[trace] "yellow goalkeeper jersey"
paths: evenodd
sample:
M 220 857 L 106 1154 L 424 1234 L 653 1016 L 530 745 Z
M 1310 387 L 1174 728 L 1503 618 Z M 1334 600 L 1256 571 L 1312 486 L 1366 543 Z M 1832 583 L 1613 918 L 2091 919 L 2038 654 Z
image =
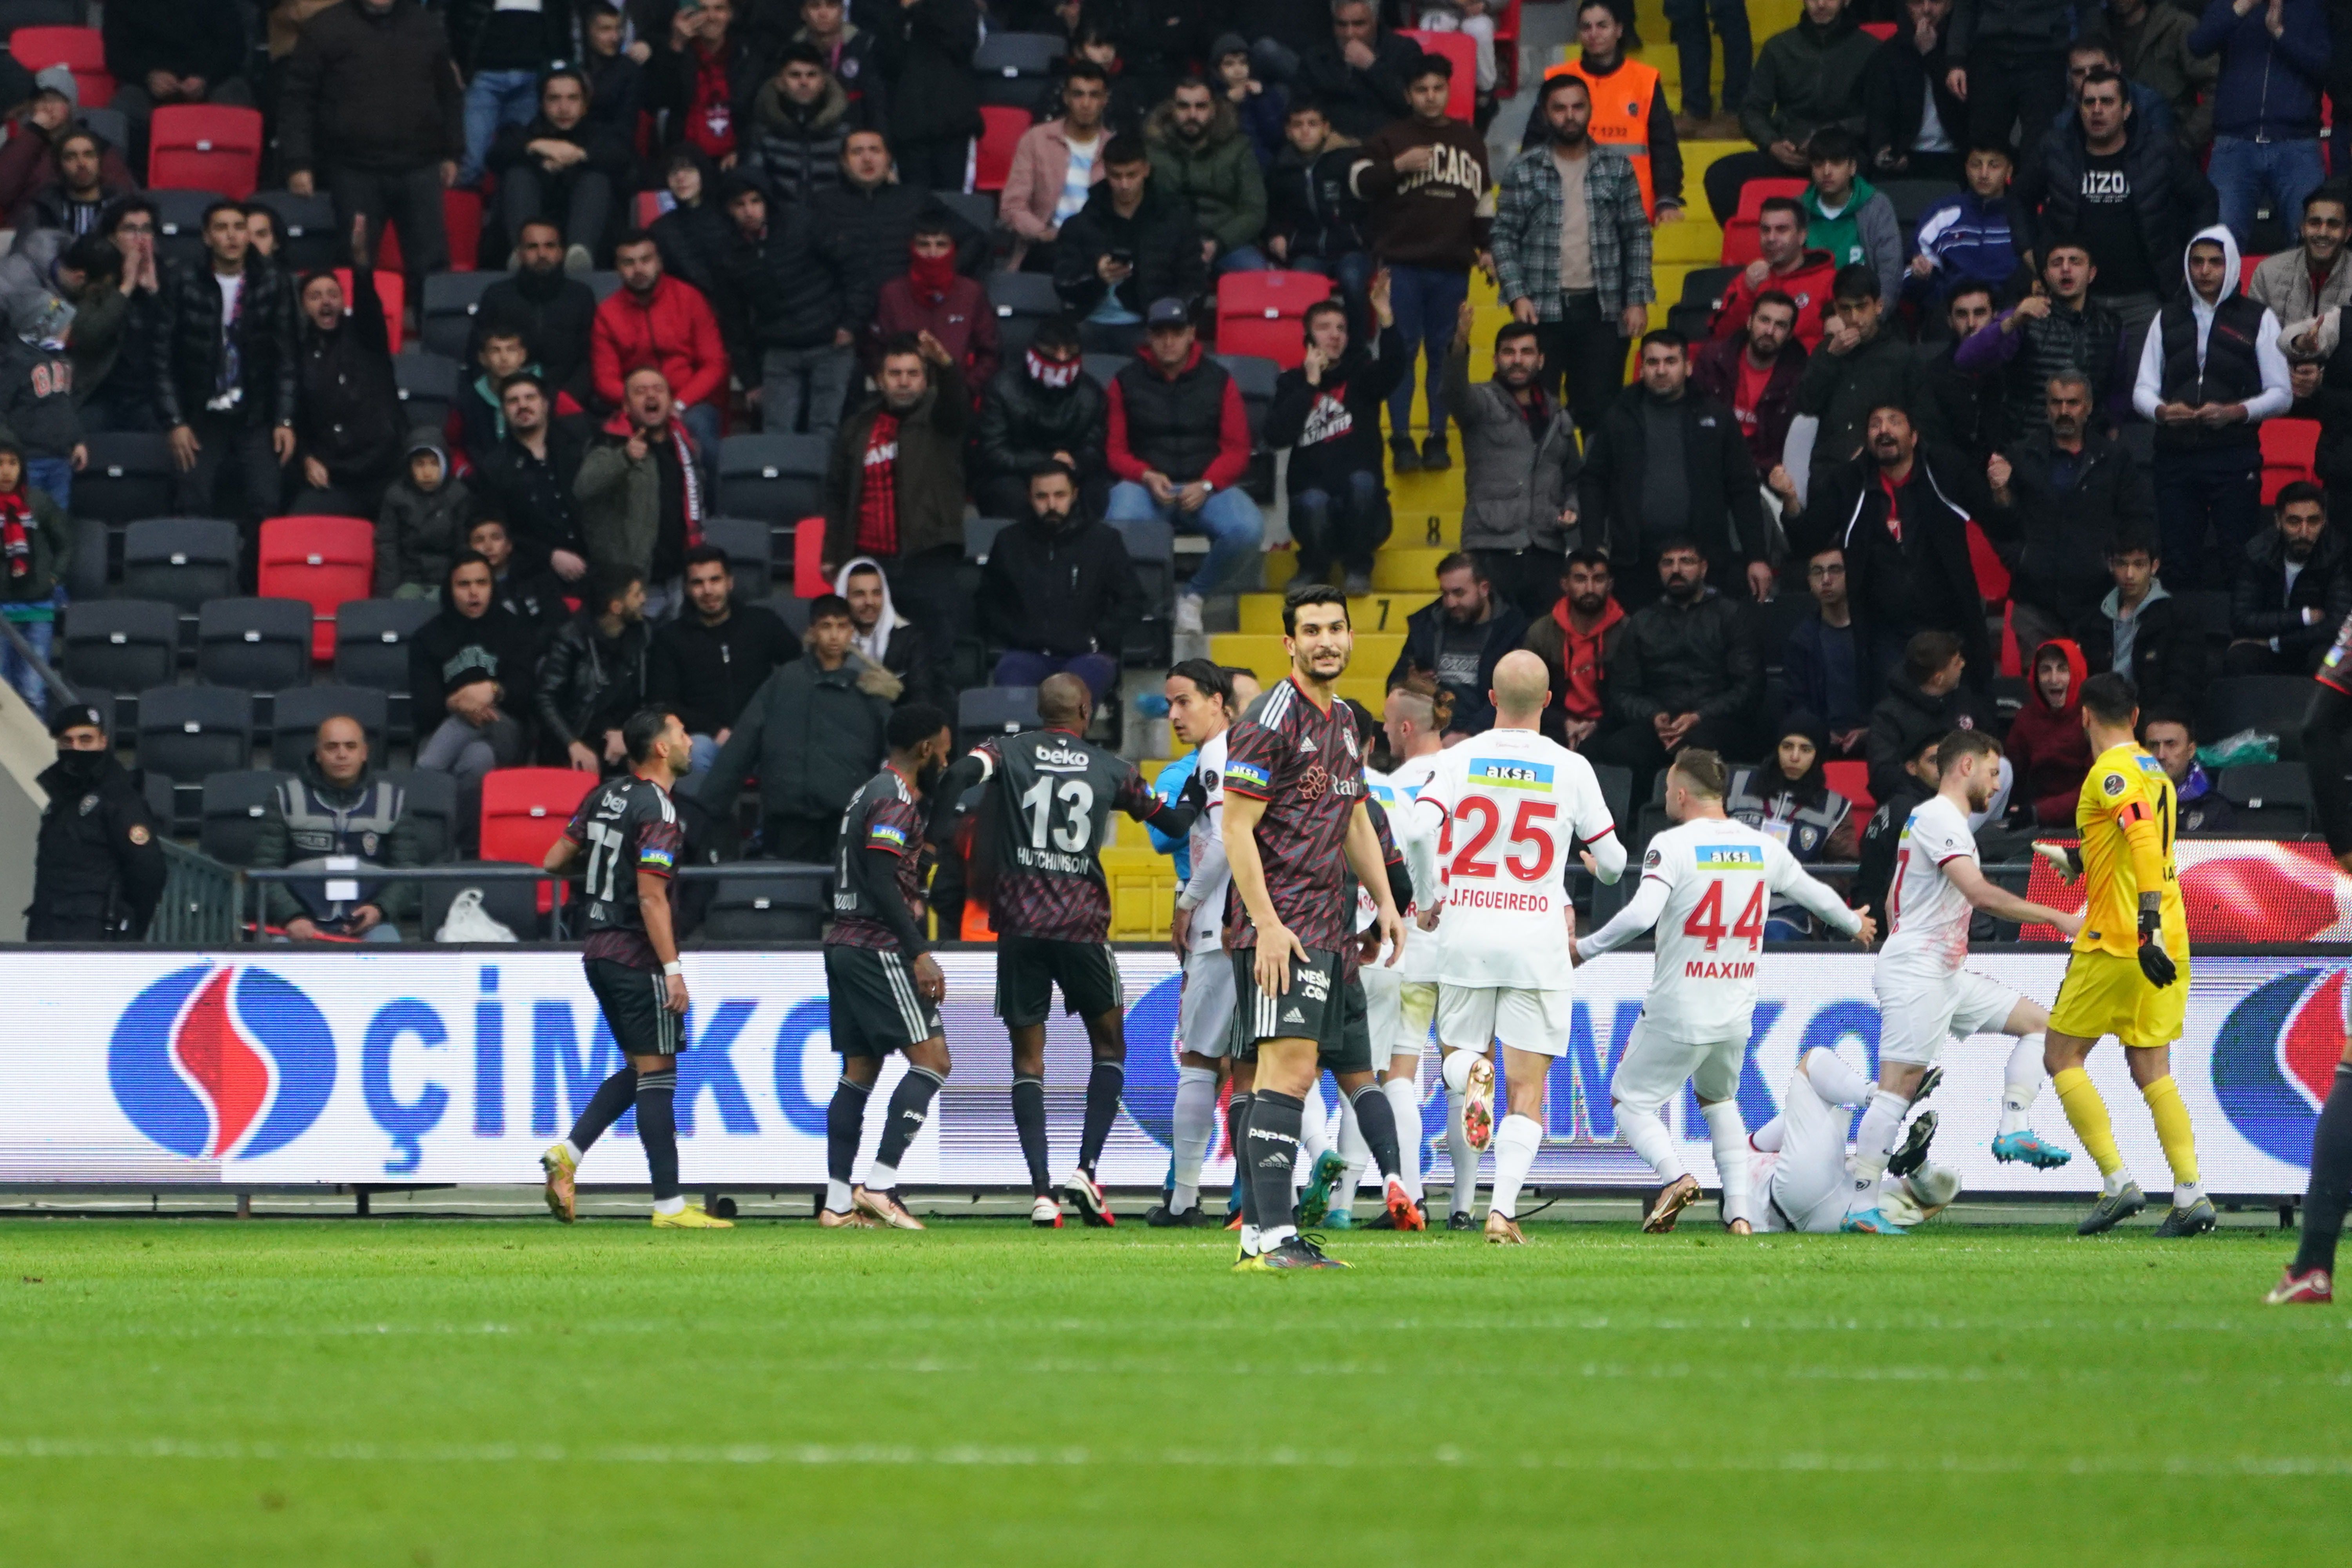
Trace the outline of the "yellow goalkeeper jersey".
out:
M 2134 742 L 2111 747 L 2095 758 L 2078 795 L 2077 825 L 2088 897 L 2084 925 L 2072 945 L 2075 952 L 2104 952 L 2128 958 L 2137 952 L 2138 900 L 2143 874 L 2155 879 L 2161 892 L 2162 937 L 2167 951 L 2179 960 L 2189 956 L 2185 915 L 2174 858 L 2177 821 L 2177 793 L 2158 761 Z

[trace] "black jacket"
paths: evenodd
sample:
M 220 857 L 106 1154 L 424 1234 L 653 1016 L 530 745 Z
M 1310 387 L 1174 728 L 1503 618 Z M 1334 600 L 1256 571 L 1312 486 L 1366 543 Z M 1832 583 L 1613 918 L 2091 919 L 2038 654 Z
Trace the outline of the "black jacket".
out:
M 908 271 L 910 244 L 917 221 L 937 204 L 929 190 L 887 182 L 867 191 L 845 184 L 819 194 L 809 205 L 815 220 L 815 232 L 839 258 L 845 314 L 850 321 L 862 324 L 873 321 L 882 284 Z M 950 226 L 961 237 L 969 227 L 957 218 Z M 779 215 L 778 205 L 771 204 L 772 229 Z
M 671 702 L 689 733 L 710 736 L 730 728 L 773 669 L 799 657 L 802 646 L 779 617 L 762 606 L 737 605 L 720 626 L 708 626 L 690 607 L 677 620 L 666 623 L 654 634 L 650 655 L 649 694 L 655 700 Z
M 152 338 L 156 393 L 162 422 L 166 428 L 190 422 L 215 395 L 223 356 L 222 298 L 207 257 L 188 267 L 171 267 L 161 283 L 157 328 Z M 251 257 L 245 267 L 238 316 L 241 398 L 233 416 L 245 425 L 290 425 L 295 421 L 298 374 L 293 308 L 285 273 Z
M 1618 563 L 1621 576 L 1654 584 L 1655 574 L 1644 568 L 1643 534 L 1685 533 L 1696 539 L 1717 575 L 1742 562 L 1767 559 L 1767 535 L 1756 468 L 1739 426 L 1727 405 L 1689 388 L 1680 400 L 1684 475 L 1689 496 L 1688 522 L 1653 514 L 1643 497 L 1651 479 L 1644 416 L 1652 395 L 1637 383 L 1612 398 L 1595 432 L 1589 433 L 1579 485 L 1581 536 L 1588 545 L 1605 548 Z
M 1143 199 L 1131 217 L 1121 217 L 1115 209 L 1108 181 L 1097 184 L 1081 210 L 1062 226 L 1056 240 L 1054 278 L 1056 289 L 1069 312 L 1083 319 L 1097 310 L 1108 288 L 1097 273 L 1097 261 L 1109 251 L 1124 251 L 1134 269 L 1117 290 L 1121 303 L 1139 317 L 1150 303 L 1165 296 L 1192 300 L 1209 288 L 1208 268 L 1202 256 L 1201 237 L 1188 204 L 1157 192 L 1147 180 Z
M 1864 80 L 1865 174 L 1874 179 L 1907 172 L 1906 165 L 1889 160 L 1907 160 L 1920 130 L 1927 94 L 1932 89 L 1939 120 L 1949 139 L 1959 140 L 1958 129 L 1969 124 L 1967 104 L 1952 96 L 1948 87 L 1948 33 L 1939 36 L 1936 47 L 1924 56 L 1916 50 L 1907 21 L 1898 24 L 1895 36 L 1880 45 L 1865 67 Z
M 30 942 L 143 942 L 163 889 L 167 868 L 160 831 L 148 815 L 139 783 L 109 753 L 91 753 L 100 759 L 89 780 L 68 779 L 64 761 L 46 768 L 36 780 L 47 794 L 37 840 L 33 900 L 26 910 L 26 940 Z
M 1975 373 L 1959 370 L 1954 358 L 1957 343 L 1946 348 L 1926 365 L 1924 395 L 1938 434 L 1957 450 L 1981 467 L 1999 443 L 2003 421 L 2004 377 L 2000 371 Z
M 633 169 L 630 148 L 595 120 L 585 116 L 569 131 L 556 127 L 541 114 L 522 125 L 508 124 L 499 130 L 487 156 L 488 167 L 500 173 L 522 164 L 536 172 L 550 193 L 569 189 L 570 183 L 584 173 L 602 173 L 613 183 L 615 198 L 624 195 Z M 532 141 L 565 141 L 585 151 L 586 159 L 553 174 L 545 171 L 527 150 Z M 593 246 L 598 237 L 585 237 Z
M 1286 370 L 1278 377 L 1264 426 L 1264 439 L 1270 447 L 1292 447 L 1286 483 L 1290 495 L 1315 489 L 1335 496 L 1346 494 L 1349 474 L 1368 471 L 1379 476 L 1383 470 L 1381 409 L 1391 391 L 1410 370 L 1415 357 L 1393 324 L 1380 332 L 1377 355 L 1352 340 L 1338 363 L 1324 371 L 1318 386 L 1308 386 L 1303 367 Z M 1336 414 L 1321 408 L 1334 386 L 1339 389 Z
M 584 607 L 568 622 L 550 643 L 539 668 L 536 707 L 541 754 L 552 764 L 562 765 L 571 742 L 579 741 L 602 755 L 602 731 L 620 727 L 648 698 L 649 630 L 642 621 L 625 626 L 617 639 L 604 638 L 593 612 Z
M 2347 616 L 2352 616 L 2352 549 L 2333 523 L 2323 531 L 2311 558 L 2301 567 L 2291 590 L 2286 584 L 2284 538 L 2275 527 L 2262 529 L 2249 542 L 2232 587 L 2231 633 L 2233 637 L 2277 641 L 2279 652 L 2315 669 Z M 2306 608 L 2320 612 L 2315 624 L 2305 624 L 2303 614 Z
M 508 716 L 527 723 L 536 700 L 535 671 L 540 639 L 529 623 L 496 602 L 482 616 L 467 618 L 447 607 L 418 629 L 410 641 L 410 694 L 417 735 L 426 738 L 446 715 L 447 698 L 464 686 L 488 680 L 498 687 L 498 700 Z
M 572 615 L 565 600 L 570 588 L 548 568 L 524 566 L 517 560 L 509 560 L 508 571 L 497 578 L 496 588 L 499 605 L 523 624 L 530 633 L 531 656 L 535 663 L 538 653 Z
M 1060 529 L 1049 529 L 1033 515 L 1013 523 L 997 534 L 982 573 L 978 600 L 983 634 L 1013 649 L 1065 657 L 1097 650 L 1117 656 L 1127 628 L 1145 609 L 1145 598 L 1121 536 L 1107 523 L 1075 516 Z
M 1104 474 L 1108 433 L 1108 396 L 1102 385 L 1082 371 L 1067 388 L 1045 387 L 1029 375 L 1024 360 L 1017 359 L 1000 369 L 984 389 L 978 411 L 971 473 L 974 483 L 992 479 L 1025 480 L 1032 468 L 1063 450 L 1076 458 L 1081 486 Z
M 859 25 L 876 32 L 874 66 L 890 85 L 887 107 L 890 145 L 976 135 L 981 128 L 978 81 L 971 66 L 979 42 L 979 11 L 972 0 L 918 0 L 859 14 Z
M 367 491 L 383 486 L 398 466 L 406 432 L 388 341 L 386 321 L 370 273 L 356 273 L 345 319 L 333 330 L 323 333 L 305 319 L 299 324 L 299 398 L 295 422 L 302 456 L 318 458 L 337 485 Z
M 1929 695 L 1898 668 L 1886 678 L 1885 694 L 1871 710 L 1864 753 L 1868 764 L 1870 791 L 1875 799 L 1891 797 L 1906 776 L 1903 764 L 1928 737 L 1961 728 L 1976 728 L 1999 736 L 1998 712 L 1970 680 L 1964 680 L 1949 693 Z
M 546 461 L 536 460 L 512 435 L 488 451 L 475 454 L 476 468 L 467 483 L 476 493 L 476 519 L 494 517 L 505 522 L 515 549 L 515 566 L 526 570 L 545 569 L 551 552 L 560 549 L 585 557 L 586 550 L 574 484 L 588 447 L 589 437 L 570 421 L 552 421 L 548 431 Z
M 839 238 L 806 204 L 779 203 L 772 206 L 765 236 L 754 241 L 737 233 L 730 242 L 725 266 L 730 292 L 741 304 L 740 330 L 753 353 L 735 357 L 734 370 L 749 385 L 761 384 L 760 354 L 767 349 L 805 349 L 831 342 L 839 329 L 855 329 L 867 319 L 852 316 L 843 287 L 849 258 Z
M 1659 714 L 1696 713 L 1702 720 L 1753 720 L 1761 714 L 1765 676 L 1754 640 L 1734 600 L 1707 588 L 1685 605 L 1662 597 L 1636 611 L 1627 621 L 1608 680 L 1609 718 L 1618 723 L 1647 725 Z
M 765 175 L 774 200 L 806 202 L 842 182 L 840 156 L 849 132 L 870 126 L 854 111 L 844 87 L 838 80 L 828 80 L 824 93 L 815 103 L 804 107 L 790 100 L 772 79 L 755 92 L 750 126 L 751 158 Z
M 552 386 L 568 393 L 583 408 L 589 406 L 593 395 L 589 348 L 598 300 L 588 285 L 558 270 L 542 277 L 520 269 L 487 288 L 480 299 L 466 358 L 474 363 L 482 334 L 492 323 L 511 323 L 524 331 L 528 349 Z
M 1330 124 L 1343 134 L 1360 140 L 1410 113 L 1404 87 L 1423 54 L 1417 44 L 1382 27 L 1377 30 L 1372 47 L 1375 58 L 1371 67 L 1360 70 L 1345 61 L 1336 43 L 1328 36 L 1300 57 L 1296 89 L 1312 96 L 1323 106 Z
M 177 77 L 201 77 L 209 88 L 242 76 L 249 48 L 239 8 L 222 0 L 111 0 L 104 13 L 103 37 L 107 70 L 119 84 L 143 86 L 150 71 L 163 69 Z
M 2216 221 L 2220 201 L 2213 186 L 2172 135 L 2147 133 L 2135 117 L 2129 123 L 2125 150 L 2126 171 L 2151 269 L 2160 293 L 2168 300 L 2183 296 L 2187 288 L 2185 272 L 2175 259 L 2185 254 L 2190 237 Z M 2037 158 L 2021 173 L 2016 191 L 2018 211 L 2038 214 L 2032 247 L 2038 257 L 2051 239 L 2080 232 L 2083 201 L 2080 194 L 2087 149 L 2079 120 L 2042 136 Z
M 1267 237 L 1283 236 L 1288 258 L 1336 258 L 1350 253 L 1367 251 L 1367 205 L 1355 194 L 1349 174 L 1362 155 L 1352 142 L 1329 147 L 1308 161 L 1286 142 L 1265 177 L 1268 205 Z
M 405 173 L 464 154 L 463 93 L 439 16 L 412 0 L 395 0 L 380 14 L 360 0 L 343 0 L 310 18 L 286 63 L 279 101 L 279 154 L 285 173 L 343 167 L 386 173 Z
M 2019 542 L 2001 551 L 2012 573 L 2011 597 L 2044 612 L 2063 626 L 2071 625 L 2091 610 L 2113 584 L 2106 564 L 2107 545 L 2120 531 L 2151 538 L 2156 517 L 2153 486 L 2128 452 L 2112 437 L 2093 430 L 2084 436 L 2082 468 L 2074 489 L 2062 494 L 2053 489 L 2049 472 L 2055 447 L 2045 430 L 2026 437 L 2005 453 L 2012 466 L 2009 531 Z
M 725 210 L 714 187 L 706 186 L 706 195 L 691 206 L 677 205 L 660 215 L 646 231 L 655 241 L 666 271 L 693 285 L 709 299 L 723 327 L 727 321 L 727 259 L 740 232 Z
M 2129 675 L 2137 686 L 2142 712 L 2167 706 L 2192 713 L 2199 712 L 2207 678 L 2205 640 L 2201 628 L 2176 600 L 2168 596 L 2141 605 L 2140 625 L 2135 636 Z M 2115 653 L 2114 621 L 2104 612 L 2104 602 L 2076 623 L 2072 635 L 2094 673 L 2113 668 Z
M 1488 700 L 1495 667 L 1505 655 L 1522 647 L 1528 626 L 1524 615 L 1498 597 L 1492 604 L 1490 618 L 1483 626 L 1485 636 L 1479 654 L 1474 685 L 1453 680 L 1444 682 L 1454 700 L 1450 730 L 1468 733 L 1483 732 L 1493 725 L 1494 714 Z M 1439 672 L 1447 633 L 1453 629 L 1441 604 L 1432 602 L 1408 616 L 1403 647 L 1387 679 L 1387 689 L 1401 688 L 1416 670 L 1433 676 Z
M 1831 353 L 1826 343 L 1811 352 L 1796 390 L 1796 413 L 1812 416 L 1820 421 L 1810 464 L 1817 479 L 1824 468 L 1845 460 L 1861 449 L 1871 409 L 1887 404 L 1917 411 L 1923 436 L 1932 430 L 1932 410 L 1924 398 L 1925 369 L 1916 352 L 1891 318 L 1884 318 L 1874 336 L 1841 355 Z
M 698 798 L 716 812 L 726 813 L 748 779 L 758 776 L 762 816 L 835 818 L 882 763 L 891 706 L 887 699 L 860 686 L 861 661 L 853 658 L 828 672 L 812 657 L 784 665 L 767 679 L 740 717 L 716 763 L 696 790 Z
M 1922 444 L 1916 450 L 1911 477 L 1900 494 L 1904 539 L 1897 544 L 1886 532 L 1887 502 L 1875 463 L 1865 454 L 1824 470 L 1817 468 L 1806 508 L 1797 519 L 1786 519 L 1793 553 L 1801 559 L 1833 543 L 1844 548 L 1852 613 L 1866 650 L 1935 627 L 1958 637 L 1972 683 L 1988 681 L 1994 673 L 1993 654 L 1966 533 L 1966 519 L 1990 515 L 1994 510 L 1982 471 L 1948 453 Z M 1908 567 L 1909 594 L 1885 574 L 1898 550 Z

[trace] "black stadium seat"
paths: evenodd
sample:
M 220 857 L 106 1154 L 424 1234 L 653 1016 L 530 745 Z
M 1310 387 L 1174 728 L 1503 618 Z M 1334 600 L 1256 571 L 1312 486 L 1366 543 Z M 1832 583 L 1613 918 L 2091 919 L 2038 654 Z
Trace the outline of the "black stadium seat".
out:
M 415 820 L 420 858 L 429 864 L 446 860 L 454 852 L 458 798 L 456 776 L 441 771 L 392 771 L 384 776 L 405 793 L 404 815 Z
M 765 598 L 770 590 L 774 557 L 772 527 L 766 521 L 729 517 L 713 517 L 706 520 L 702 530 L 704 542 L 726 552 L 734 578 L 735 597 L 741 603 Z
M 818 936 L 830 900 L 824 878 L 779 876 L 753 878 L 725 878 L 709 885 L 714 889 L 701 924 L 702 934 L 711 941 L 763 942 L 814 941 Z
M 393 361 L 404 421 L 410 429 L 425 428 L 440 437 L 462 388 L 464 373 L 458 360 L 430 351 L 396 355 Z
M 121 691 L 136 691 L 173 682 L 176 669 L 179 619 L 175 606 L 153 600 L 100 599 L 76 602 L 67 606 L 61 636 L 64 674 L 78 687 L 87 684 Z
M 265 817 L 279 783 L 293 776 L 290 772 L 279 770 L 247 770 L 213 773 L 203 781 L 199 838 L 199 847 L 205 854 L 235 867 L 251 866 L 258 821 Z
M 166 437 L 160 433 L 91 433 L 83 438 L 89 455 L 86 468 L 74 478 L 71 510 L 77 518 L 92 519 L 117 526 L 169 514 L 176 472 Z
M 247 770 L 251 762 L 253 703 L 249 693 L 218 687 L 166 685 L 148 689 L 140 694 L 137 727 L 139 765 L 151 781 L 165 780 L 178 786 L 173 816 L 175 831 L 194 825 L 200 814 L 203 781 L 214 774 Z
M 470 362 L 470 340 L 482 295 L 507 274 L 483 271 L 467 273 L 434 273 L 425 277 L 419 314 L 424 349 L 463 364 Z
M 305 197 L 282 189 L 256 192 L 252 200 L 270 209 L 277 216 L 281 246 L 278 260 L 297 272 L 329 269 L 350 265 L 349 224 L 338 225 L 332 198 L 322 190 Z
M 967 561 L 983 565 L 987 560 L 996 537 L 1009 523 L 1009 520 L 986 518 L 967 519 L 964 524 L 964 554 Z
M 158 518 L 132 522 L 125 532 L 121 588 L 123 596 L 163 601 L 174 605 L 183 614 L 193 616 L 206 600 L 234 596 L 238 591 L 238 573 L 242 544 L 237 524 L 216 519 Z
M 226 598 L 206 601 L 198 614 L 196 669 L 200 681 L 246 691 L 272 691 L 308 680 L 310 669 L 312 610 L 305 601 L 279 598 Z
M 384 756 L 384 739 L 388 725 L 388 706 L 385 693 L 373 688 L 333 685 L 296 686 L 277 692 L 270 721 L 272 754 L 278 766 L 291 770 L 311 752 L 318 727 L 331 717 L 346 716 L 358 721 L 365 733 L 372 759 L 380 765 Z
M 2307 678 L 2293 676 L 2252 676 L 2216 679 L 2208 684 L 2197 730 L 2200 744 L 2214 745 L 2231 734 L 2249 729 L 2277 735 L 2280 762 L 2301 762 L 2302 728 L 2316 685 Z
M 2221 795 L 2238 808 L 2238 832 L 2250 837 L 2298 835 L 2312 830 L 2315 804 L 2308 770 L 2302 763 L 2281 763 L 2236 765 L 2221 770 L 2216 784 Z
M 1008 363 L 1015 360 L 1027 346 L 1039 323 L 1062 313 L 1064 307 L 1049 275 L 1035 272 L 991 270 L 984 279 L 989 299 L 994 310 L 1003 355 Z
M 973 742 L 988 734 L 1013 733 L 1038 727 L 1041 722 L 1036 708 L 1036 687 L 978 687 L 961 692 L 958 706 L 958 730 L 966 742 Z
M 978 45 L 973 56 L 972 71 L 981 80 L 981 98 L 984 103 L 1016 107 L 1035 111 L 1045 101 L 1059 62 L 1067 51 L 1067 41 L 1060 36 L 1043 33 L 992 32 Z
M 792 435 L 746 435 L 727 437 L 721 441 L 719 460 L 718 509 L 723 515 L 761 520 L 772 523 L 790 523 L 820 511 L 823 483 L 830 456 L 829 444 L 823 437 Z

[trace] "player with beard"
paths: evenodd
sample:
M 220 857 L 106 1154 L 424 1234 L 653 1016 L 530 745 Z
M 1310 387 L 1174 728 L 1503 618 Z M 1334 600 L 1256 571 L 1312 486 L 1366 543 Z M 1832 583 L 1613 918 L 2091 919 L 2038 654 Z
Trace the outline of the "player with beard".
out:
M 934 707 L 913 703 L 892 713 L 886 732 L 888 762 L 853 798 L 844 814 L 836 849 L 834 921 L 823 938 L 831 1038 L 844 1067 L 827 1112 L 827 1193 L 817 1220 L 824 1228 L 924 1228 L 897 1195 L 898 1166 L 952 1067 L 938 1008 L 946 993 L 945 979 L 926 942 L 921 863 L 924 837 L 920 803 L 938 787 L 951 742 L 946 715 Z M 895 1050 L 907 1059 L 866 1184 L 850 1182 L 866 1105 L 885 1058 Z
M 1111 903 L 1100 858 L 1108 815 L 1114 808 L 1171 836 L 1188 833 L 1205 792 L 1197 776 L 1173 805 L 1158 798 L 1134 765 L 1083 736 L 1092 716 L 1092 692 L 1076 675 L 1058 672 L 1036 688 L 1041 729 L 985 740 L 947 772 L 938 798 L 957 801 L 974 784 L 989 784 L 976 844 L 997 947 L 996 1009 L 1012 1040 L 1013 1118 L 1033 1184 L 1033 1225 L 1058 1228 L 1063 1221 L 1050 1176 L 1045 1093 L 1045 1023 L 1056 985 L 1067 1011 L 1084 1021 L 1092 1054 L 1078 1163 L 1062 1188 L 1089 1226 L 1117 1223 L 1095 1173 L 1124 1089 L 1124 995 L 1117 958 L 1108 942 Z M 944 816 L 935 825 L 943 839 L 950 826 Z
M 1285 594 L 1283 618 L 1291 672 L 1229 735 L 1223 838 L 1233 880 L 1226 934 L 1234 964 L 1238 1040 L 1256 1058 L 1254 1100 L 1240 1121 L 1237 1161 L 1247 1180 L 1239 1269 L 1280 1271 L 1345 1267 L 1287 1221 L 1305 1103 L 1323 1067 L 1344 1072 L 1370 1068 L 1369 1036 L 1361 1063 L 1348 1060 L 1348 1007 L 1362 988 L 1349 985 L 1341 949 L 1353 939 L 1349 875 L 1375 899 L 1375 928 L 1393 963 L 1406 944 L 1377 831 L 1366 808 L 1360 746 L 1352 717 L 1334 689 L 1353 652 L 1346 599 L 1328 585 L 1295 582 Z M 1374 1148 L 1385 1100 L 1372 1095 L 1357 1107 Z
M 563 1224 L 575 1220 L 577 1166 L 600 1136 L 634 1105 L 654 1192 L 654 1228 L 731 1228 L 731 1223 L 687 1204 L 681 1194 L 674 1110 L 677 1055 L 688 1047 L 683 1026 L 689 1000 L 675 935 L 669 888 L 684 837 L 669 792 L 688 769 L 692 745 L 675 712 L 649 707 L 629 717 L 622 730 L 630 772 L 588 793 L 542 862 L 548 872 L 563 872 L 584 846 L 589 853 L 583 878 L 587 938 L 582 955 L 587 981 L 626 1064 L 599 1086 L 566 1138 L 541 1154 L 548 1206 Z
M 1969 819 L 1988 807 L 1998 786 L 2001 745 L 1983 730 L 1951 731 L 1937 743 L 1938 792 L 1911 812 L 1901 834 L 1886 908 L 1891 931 L 1874 964 L 1874 984 L 1882 1020 L 1878 1083 L 1856 1131 L 1844 1231 L 1901 1235 L 1904 1220 L 1883 1205 L 1881 1184 L 1909 1109 L 1931 1092 L 1942 1071 L 1937 1062 L 1948 1040 L 1994 1031 L 2014 1038 L 2005 1071 L 2001 1128 L 1992 1145 L 1996 1159 L 2047 1169 L 2064 1165 L 2072 1155 L 2044 1142 L 2025 1124 L 2042 1084 L 2047 1010 L 2011 989 L 1965 969 L 1972 910 L 2019 923 L 2047 923 L 2073 938 L 2082 919 L 2023 900 L 1990 882 L 1982 873 Z M 1936 1112 L 1921 1113 L 1931 1137 Z

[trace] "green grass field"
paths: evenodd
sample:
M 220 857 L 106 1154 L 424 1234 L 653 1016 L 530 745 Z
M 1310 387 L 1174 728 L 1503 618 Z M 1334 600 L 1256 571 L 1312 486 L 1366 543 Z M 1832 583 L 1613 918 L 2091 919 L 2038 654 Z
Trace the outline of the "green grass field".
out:
M 750 1222 L 731 1235 L 654 1234 L 639 1223 L 65 1221 L 0 1222 L 0 1563 L 501 1564 L 710 1562 L 1005 1564 L 1559 1563 L 2211 1564 L 2343 1563 L 2352 1446 L 2352 1313 L 2260 1306 L 2285 1250 L 2277 1234 L 2248 1229 L 2166 1245 L 2141 1232 L 2085 1243 L 2050 1228 L 1939 1226 L 1909 1239 L 1726 1237 L 1708 1226 L 1649 1239 L 1616 1225 L 1531 1225 L 1528 1248 L 1502 1253 L 1465 1236 L 1335 1237 L 1350 1274 L 1233 1277 L 1221 1234 L 1065 1231 L 963 1220 L 920 1236 L 822 1234 L 807 1223 Z

